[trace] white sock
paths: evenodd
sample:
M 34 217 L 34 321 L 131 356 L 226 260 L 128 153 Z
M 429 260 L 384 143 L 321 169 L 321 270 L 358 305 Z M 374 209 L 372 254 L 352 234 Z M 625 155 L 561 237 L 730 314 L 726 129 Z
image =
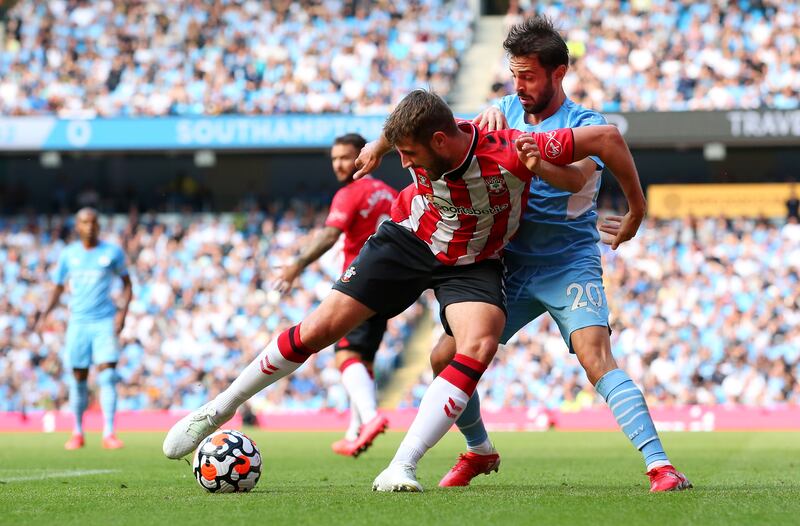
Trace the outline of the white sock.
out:
M 356 409 L 362 422 L 367 422 L 377 415 L 377 405 L 375 383 L 363 362 L 355 362 L 347 366 L 341 374 L 341 381 L 350 399 L 351 407 Z
M 477 446 L 468 446 L 467 449 L 470 452 L 475 453 L 481 455 L 489 455 L 495 452 L 495 448 L 489 439 L 487 439 Z
M 453 425 L 468 401 L 470 396 L 440 376 L 435 378 L 428 388 L 423 397 L 417 414 L 391 463 L 407 463 L 415 466 L 424 453 L 439 441 Z
M 358 438 L 362 422 L 358 411 L 353 403 L 351 398 L 350 405 L 350 421 L 349 426 L 345 434 L 344 439 L 352 441 Z
M 233 415 L 241 404 L 263 389 L 298 369 L 303 364 L 288 360 L 281 354 L 277 343 L 278 339 L 274 338 L 260 354 L 245 368 L 228 388 L 217 396 L 214 401 L 215 408 L 220 415 L 229 417 Z
M 669 465 L 672 463 L 667 460 L 657 460 L 647 465 L 646 470 L 647 471 L 657 468 Z

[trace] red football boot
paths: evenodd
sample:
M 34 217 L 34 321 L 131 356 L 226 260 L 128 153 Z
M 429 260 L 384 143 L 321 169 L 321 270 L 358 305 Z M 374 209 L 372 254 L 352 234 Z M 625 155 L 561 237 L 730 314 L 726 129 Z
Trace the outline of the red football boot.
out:
M 388 419 L 382 415 L 378 414 L 369 421 L 363 424 L 359 435 L 354 444 L 355 451 L 351 456 L 357 456 L 368 449 L 372 444 L 376 437 L 387 429 L 388 425 Z
M 650 479 L 651 485 L 650 492 L 678 491 L 692 488 L 693 486 L 683 473 L 679 472 L 671 465 L 660 466 L 647 472 L 647 474 Z
M 488 455 L 482 455 L 471 452 L 459 455 L 458 461 L 442 479 L 439 483 L 439 487 L 449 487 L 468 486 L 473 478 L 481 474 L 489 474 L 493 471 L 498 473 L 500 462 L 500 457 L 496 452 Z
M 349 440 L 344 438 L 332 443 L 331 447 L 334 453 L 345 456 L 356 456 L 355 452 L 357 451 L 355 446 L 356 442 L 355 440 Z
M 67 450 L 76 450 L 84 447 L 85 443 L 83 434 L 76 434 L 71 435 L 73 436 L 65 443 L 64 448 Z
M 102 443 L 102 447 L 106 449 L 119 449 L 124 447 L 124 443 L 114 435 L 110 435 L 103 438 Z

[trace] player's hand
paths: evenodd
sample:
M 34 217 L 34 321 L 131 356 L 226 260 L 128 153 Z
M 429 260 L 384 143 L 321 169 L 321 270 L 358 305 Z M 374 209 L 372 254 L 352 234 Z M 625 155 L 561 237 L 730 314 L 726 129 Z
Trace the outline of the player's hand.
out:
M 599 227 L 600 232 L 606 234 L 612 238 L 603 239 L 604 243 L 611 245 L 612 250 L 616 250 L 621 244 L 633 238 L 636 234 L 644 216 L 642 215 L 635 215 L 629 212 L 624 216 L 618 216 L 614 215 L 605 217 L 602 224 Z
M 285 266 L 282 270 L 278 278 L 273 281 L 272 286 L 273 289 L 281 294 L 285 294 L 292 288 L 295 281 L 299 275 L 302 269 L 296 261 Z
M 120 335 L 124 327 L 125 323 L 125 313 L 119 311 L 115 314 L 114 323 L 114 328 L 116 335 Z
M 515 144 L 520 161 L 522 161 L 531 172 L 535 172 L 541 161 L 541 153 L 536 142 L 530 133 L 522 133 L 517 139 Z
M 505 116 L 501 110 L 494 106 L 490 106 L 473 119 L 473 123 L 477 125 L 481 130 L 490 131 L 495 131 L 509 128 L 507 120 Z
M 375 140 L 367 143 L 361 150 L 355 162 L 355 167 L 358 169 L 352 177 L 357 180 L 366 175 L 373 172 L 380 166 L 382 159 L 382 153 L 379 145 L 379 141 Z

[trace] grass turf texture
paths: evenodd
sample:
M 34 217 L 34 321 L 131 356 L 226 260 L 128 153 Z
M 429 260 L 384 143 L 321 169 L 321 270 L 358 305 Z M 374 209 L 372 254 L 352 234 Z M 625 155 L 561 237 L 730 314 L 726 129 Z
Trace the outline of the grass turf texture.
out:
M 248 525 L 397 524 L 421 525 L 522 524 L 797 524 L 800 516 L 800 433 L 664 433 L 664 443 L 674 462 L 695 483 L 695 490 L 669 494 L 651 495 L 640 457 L 620 433 L 492 433 L 503 460 L 499 474 L 478 477 L 469 488 L 437 488 L 438 480 L 453 463 L 463 443 L 453 431 L 423 459 L 418 472 L 425 494 L 384 494 L 371 492 L 371 481 L 388 462 L 403 435 L 395 432 L 380 437 L 372 449 L 357 460 L 332 455 L 329 444 L 341 435 L 330 433 L 269 433 L 251 429 L 244 431 L 258 443 L 266 465 L 260 481 L 253 493 L 220 495 L 205 493 L 193 479 L 190 466 L 182 461 L 168 461 L 161 455 L 162 434 L 137 433 L 121 434 L 127 448 L 117 451 L 101 450 L 99 435 L 88 435 L 86 448 L 73 452 L 62 450 L 67 434 L 4 434 L 0 460 L 0 524 L 112 525 L 117 524 L 244 524 Z

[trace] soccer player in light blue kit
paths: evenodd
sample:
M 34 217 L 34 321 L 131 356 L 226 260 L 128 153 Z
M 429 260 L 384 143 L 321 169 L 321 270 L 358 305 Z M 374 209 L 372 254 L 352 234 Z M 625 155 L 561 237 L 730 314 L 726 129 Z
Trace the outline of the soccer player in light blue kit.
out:
M 506 343 L 519 329 L 546 312 L 551 314 L 571 352 L 575 354 L 598 393 L 605 399 L 622 430 L 643 456 L 653 492 L 691 488 L 690 482 L 672 466 L 661 444 L 643 394 L 626 373 L 619 369 L 611 352 L 608 306 L 603 286 L 596 207 L 603 166 L 601 159 L 587 158 L 566 167 L 544 166 L 551 170 L 573 169 L 582 171 L 589 181 L 582 191 L 572 194 L 554 188 L 541 179 L 532 181 L 527 210 L 517 235 L 506 248 L 504 257 L 507 267 L 508 317 L 501 343 Z M 510 127 L 528 132 L 542 132 L 559 128 L 606 124 L 605 119 L 597 112 L 584 108 L 568 99 L 561 85 L 569 64 L 567 45 L 546 17 L 533 17 L 511 28 L 503 46 L 508 53 L 516 94 L 504 97 L 475 120 L 479 125 L 495 129 Z M 467 439 L 468 451 L 440 482 L 440 486 L 464 486 L 479 474 L 498 470 L 500 459 L 489 440 L 480 415 L 477 391 L 456 423 Z M 639 181 L 618 179 L 628 202 L 629 211 L 624 217 L 612 216 L 599 229 L 613 238 L 612 249 L 636 235 L 645 212 L 645 201 Z M 439 342 L 431 358 L 435 373 L 454 351 L 449 337 Z
M 518 232 L 505 249 L 507 302 L 507 321 L 500 343 L 505 343 L 522 327 L 547 311 L 551 314 L 571 352 L 576 355 L 591 382 L 607 402 L 622 430 L 644 457 L 652 491 L 680 490 L 692 487 L 686 477 L 672 466 L 662 446 L 642 393 L 625 372 L 618 368 L 611 352 L 607 303 L 603 286 L 596 207 L 603 163 L 598 158 L 586 158 L 562 168 L 542 161 L 538 173 L 578 169 L 587 181 L 583 190 L 573 194 L 556 189 L 540 178 L 532 180 L 527 209 Z M 562 84 L 569 62 L 567 46 L 548 18 L 536 16 L 512 27 L 503 45 L 508 53 L 516 94 L 505 97 L 474 120 L 479 126 L 491 129 L 515 128 L 527 132 L 543 132 L 559 128 L 606 124 L 600 114 L 577 105 L 566 97 Z M 468 449 L 440 482 L 440 486 L 467 486 L 476 475 L 497 471 L 500 461 L 481 419 L 477 390 L 456 422 L 466 439 Z M 599 229 L 613 239 L 613 249 L 634 236 L 645 214 L 645 199 L 638 179 L 617 178 L 628 202 L 629 210 L 625 216 L 610 216 Z M 383 137 L 366 146 L 356 163 L 362 171 L 373 171 L 389 148 Z M 445 334 L 432 352 L 431 363 L 435 374 L 439 374 L 456 353 L 453 339 Z
M 121 332 L 132 296 L 131 281 L 126 268 L 124 254 L 120 246 L 99 240 L 98 213 L 92 208 L 83 208 L 76 215 L 76 231 L 80 240 L 67 246 L 60 254 L 54 277 L 55 287 L 47 307 L 37 316 L 36 330 L 40 332 L 48 315 L 58 303 L 67 283 L 70 290 L 69 317 L 64 354 L 65 368 L 72 369 L 73 375 L 70 382 L 69 395 L 70 406 L 75 415 L 75 426 L 73 435 L 64 447 L 69 450 L 84 447 L 83 416 L 88 404 L 88 374 L 90 365 L 98 364 L 97 379 L 100 403 L 104 418 L 102 446 L 107 449 L 120 449 L 124 444 L 113 434 L 117 395 L 116 385 L 118 378 L 115 368 L 119 357 L 117 335 Z M 122 305 L 118 311 L 110 295 L 113 280 L 117 275 L 123 282 Z

